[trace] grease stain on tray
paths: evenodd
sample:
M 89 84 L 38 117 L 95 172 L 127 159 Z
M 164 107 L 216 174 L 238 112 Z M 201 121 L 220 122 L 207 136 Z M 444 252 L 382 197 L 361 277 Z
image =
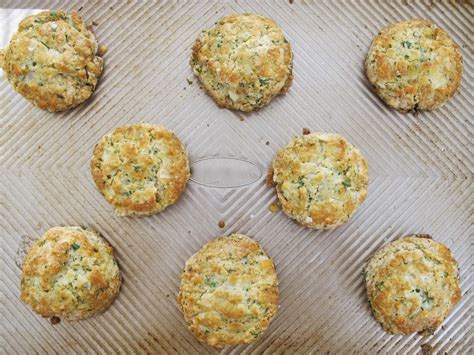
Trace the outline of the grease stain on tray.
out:
M 262 177 L 263 173 L 259 166 L 254 162 L 244 159 L 232 157 L 208 157 L 191 162 L 192 174 L 190 180 L 200 185 L 217 188 L 233 188 L 246 186 L 256 182 Z

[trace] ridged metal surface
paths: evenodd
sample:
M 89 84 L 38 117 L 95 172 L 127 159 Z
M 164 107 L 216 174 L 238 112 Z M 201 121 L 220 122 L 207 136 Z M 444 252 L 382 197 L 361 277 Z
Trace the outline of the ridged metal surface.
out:
M 278 315 L 264 336 L 255 344 L 227 349 L 222 353 L 325 353 L 420 352 L 422 344 L 429 344 L 436 353 L 472 353 L 472 286 L 473 160 L 473 7 L 472 2 L 354 1 L 235 1 L 222 2 L 83 2 L 65 1 L 37 2 L 1 1 L 0 37 L 4 46 L 17 22 L 33 9 L 48 8 L 80 9 L 87 22 L 95 21 L 94 30 L 100 43 L 108 45 L 105 73 L 91 101 L 63 114 L 50 114 L 33 107 L 12 90 L 2 72 L 0 76 L 0 185 L 1 349 L 1 353 L 92 353 L 210 353 L 215 351 L 198 343 L 188 330 L 175 301 L 181 270 L 186 259 L 214 236 L 238 231 L 255 237 L 275 261 L 280 280 L 281 304 Z M 349 223 L 333 231 L 313 231 L 297 226 L 281 213 L 271 213 L 268 207 L 276 198 L 263 179 L 243 188 L 215 189 L 191 183 L 178 203 L 159 215 L 145 218 L 118 218 L 96 190 L 87 170 L 92 149 L 101 136 L 118 126 L 133 122 L 159 123 L 176 132 L 186 145 L 192 160 L 213 156 L 231 156 L 247 159 L 265 170 L 276 150 L 304 128 L 341 133 L 364 153 L 370 166 L 369 198 Z M 113 244 L 125 279 L 121 294 L 108 312 L 91 320 L 54 325 L 36 316 L 19 299 L 20 270 L 15 263 L 18 246 L 23 238 L 36 238 L 55 225 L 91 225 Z M 211 26 L 216 19 L 230 12 L 255 12 L 273 18 L 283 29 L 295 52 L 294 83 L 289 92 L 258 113 L 242 114 L 220 109 L 201 91 L 188 66 L 191 45 L 201 29 Z M 364 263 L 380 246 L 405 234 L 425 232 L 449 246 L 460 264 L 463 297 L 444 324 L 432 337 L 386 335 L 370 314 L 361 273 Z M 448 104 L 433 112 L 403 115 L 386 107 L 373 92 L 363 73 L 363 61 L 372 37 L 388 22 L 413 17 L 429 18 L 449 32 L 461 48 L 464 59 L 464 75 L 461 90 Z M 218 228 L 218 221 L 225 221 L 225 229 Z

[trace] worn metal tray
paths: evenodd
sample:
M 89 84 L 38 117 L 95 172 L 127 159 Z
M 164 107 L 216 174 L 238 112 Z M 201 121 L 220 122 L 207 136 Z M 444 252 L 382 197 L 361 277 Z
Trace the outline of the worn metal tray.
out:
M 0 228 L 1 301 L 0 344 L 2 353 L 210 353 L 216 351 L 197 342 L 189 331 L 175 300 L 184 261 L 214 236 L 238 231 L 255 237 L 275 261 L 280 280 L 281 304 L 277 317 L 263 337 L 252 345 L 224 349 L 222 353 L 280 353 L 418 352 L 423 349 L 443 353 L 472 352 L 472 274 L 473 152 L 473 3 L 465 1 L 236 1 L 151 2 L 117 1 L 0 1 L 0 46 L 4 48 L 21 18 L 41 8 L 77 9 L 86 21 L 93 24 L 99 42 L 110 47 L 105 57 L 105 73 L 92 99 L 74 110 L 55 115 L 33 107 L 12 90 L 4 74 L 0 72 Z M 16 255 L 22 241 L 34 239 L 55 225 L 91 225 L 113 244 L 125 279 L 121 293 L 107 313 L 83 322 L 52 324 L 39 317 L 19 301 L 20 257 Z M 231 12 L 255 12 L 273 18 L 282 27 L 294 50 L 294 83 L 288 93 L 257 113 L 243 114 L 219 108 L 200 89 L 188 64 L 190 49 L 200 30 L 211 26 L 217 18 Z M 269 211 L 276 194 L 265 184 L 265 172 L 275 151 L 303 129 L 341 133 L 364 153 L 370 168 L 369 198 L 349 223 L 332 231 L 315 231 L 299 227 L 282 214 Z M 380 246 L 405 234 L 425 232 L 449 246 L 460 264 L 463 297 L 440 329 L 432 336 L 392 336 L 383 332 L 370 313 L 361 272 L 366 259 Z M 179 202 L 161 214 L 145 218 L 117 218 L 95 187 L 88 170 L 92 149 L 101 136 L 120 125 L 134 122 L 159 123 L 176 132 L 186 145 L 194 165 L 194 177 L 206 185 L 191 181 Z M 363 73 L 363 61 L 372 37 L 389 22 L 414 17 L 429 18 L 449 32 L 460 46 L 465 60 L 462 86 L 456 96 L 439 110 L 417 114 L 400 114 L 384 105 L 373 92 Z M 227 168 L 217 172 L 206 169 L 209 157 L 224 157 Z M 226 174 L 229 180 L 215 179 L 215 174 Z

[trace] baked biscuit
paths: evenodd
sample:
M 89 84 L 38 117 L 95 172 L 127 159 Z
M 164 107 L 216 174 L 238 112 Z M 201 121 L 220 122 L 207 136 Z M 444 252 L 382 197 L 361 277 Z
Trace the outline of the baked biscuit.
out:
M 56 227 L 47 231 L 41 239 L 37 240 L 26 256 L 23 266 L 21 285 L 21 300 L 32 307 L 35 312 L 44 317 L 57 317 L 68 320 L 78 320 L 88 318 L 103 312 L 110 306 L 118 294 L 121 286 L 121 275 L 111 247 L 108 242 L 91 229 L 86 229 L 79 227 Z
M 66 110 L 75 107 L 90 97 L 94 91 L 103 68 L 103 60 L 98 54 L 98 45 L 93 33 L 87 29 L 84 23 L 75 11 L 69 14 L 61 10 L 51 10 L 27 17 L 20 22 L 17 32 L 13 36 L 8 46 L 0 56 L 0 64 L 5 72 L 8 79 L 15 90 L 39 108 L 53 112 Z
M 262 107 L 269 103 L 274 97 L 287 91 L 292 81 L 293 54 L 290 45 L 279 28 L 273 20 L 258 15 L 245 13 L 230 15 L 221 18 L 212 29 L 203 31 L 194 44 L 190 63 L 194 73 L 199 79 L 207 93 L 212 97 L 219 106 L 248 112 Z
M 382 326 L 385 331 L 394 334 L 402 334 L 406 335 L 417 332 L 425 334 L 432 334 L 448 315 L 461 296 L 459 281 L 458 265 L 451 252 L 445 245 L 434 241 L 427 235 L 412 235 L 392 242 L 376 252 L 367 265 L 365 273 L 365 279 L 368 297 L 375 318 Z
M 185 188 L 190 175 L 189 165 L 186 151 L 180 141 L 172 132 L 158 125 L 146 124 L 135 124 L 120 127 L 103 137 L 95 147 L 90 165 L 93 178 L 99 190 L 114 209 L 119 216 L 134 215 L 148 215 L 159 212 L 176 201 Z
M 388 25 L 373 40 L 367 55 L 365 63 L 367 77 L 381 98 L 390 106 L 401 111 L 433 110 L 440 106 L 455 94 L 461 82 L 463 67 L 463 60 L 458 46 L 446 32 L 427 20 L 414 19 Z
M 368 179 L 368 169 L 366 161 L 359 151 L 338 134 L 326 133 L 311 133 L 291 140 L 289 144 L 276 153 L 272 163 L 270 178 L 275 186 L 278 198 L 285 214 L 306 227 L 318 229 L 332 229 L 348 221 L 365 199 L 367 195 Z
M 193 334 L 201 341 L 218 348 L 240 344 L 253 342 L 265 331 L 276 314 L 279 299 L 278 282 L 277 276 L 273 262 L 265 253 L 258 243 L 246 236 L 238 234 L 234 234 L 227 237 L 219 237 L 209 242 L 186 262 L 181 278 L 181 285 L 177 300 Z

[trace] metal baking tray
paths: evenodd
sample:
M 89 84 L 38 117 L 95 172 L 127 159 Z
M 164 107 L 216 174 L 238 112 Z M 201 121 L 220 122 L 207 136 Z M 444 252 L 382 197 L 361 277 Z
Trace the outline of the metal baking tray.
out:
M 281 304 L 276 318 L 262 338 L 250 345 L 224 349 L 222 353 L 332 353 L 415 352 L 464 353 L 473 352 L 472 305 L 472 286 L 473 160 L 473 2 L 464 1 L 239 1 L 150 2 L 120 1 L 0 1 L 0 47 L 5 47 L 18 22 L 25 16 L 46 8 L 76 9 L 93 28 L 100 43 L 109 46 L 105 58 L 105 72 L 92 99 L 72 111 L 53 115 L 34 107 L 14 92 L 0 71 L 0 210 L 1 232 L 0 241 L 1 353 L 212 353 L 217 351 L 198 342 L 189 331 L 175 300 L 184 262 L 206 242 L 219 235 L 240 232 L 255 237 L 275 261 L 280 282 Z M 80 322 L 52 324 L 36 315 L 18 299 L 22 245 L 41 236 L 48 228 L 59 225 L 89 225 L 103 234 L 114 246 L 124 278 L 123 291 L 105 314 Z M 201 90 L 188 65 L 192 43 L 202 29 L 210 27 L 220 16 L 236 12 L 254 12 L 272 18 L 280 25 L 294 49 L 294 82 L 288 93 L 258 112 L 246 114 L 219 108 Z M 441 328 L 431 336 L 393 336 L 383 332 L 370 313 L 361 272 L 365 261 L 382 245 L 405 234 L 425 232 L 449 246 L 460 263 L 462 298 Z M 350 222 L 332 231 L 314 231 L 298 226 L 280 212 L 272 213 L 268 207 L 276 200 L 274 191 L 265 184 L 266 171 L 275 151 L 304 129 L 340 133 L 364 153 L 370 169 L 369 197 Z M 178 203 L 159 215 L 143 218 L 118 218 L 95 188 L 88 169 L 93 147 L 100 137 L 120 125 L 137 122 L 159 123 L 176 132 L 189 151 L 194 176 Z M 461 48 L 464 59 L 464 75 L 460 91 L 441 109 L 416 115 L 399 113 L 383 105 L 371 88 L 363 72 L 363 60 L 373 36 L 389 22 L 415 17 L 428 18 L 450 33 Z

